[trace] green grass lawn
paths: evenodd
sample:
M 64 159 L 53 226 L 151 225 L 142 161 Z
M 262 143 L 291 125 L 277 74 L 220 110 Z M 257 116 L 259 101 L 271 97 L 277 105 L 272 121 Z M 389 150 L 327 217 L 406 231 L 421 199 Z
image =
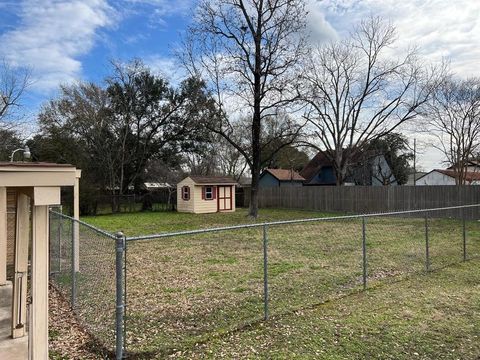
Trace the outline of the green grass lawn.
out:
M 260 214 L 255 222 L 247 216 L 247 209 L 238 207 L 236 212 L 230 213 L 192 214 L 188 213 L 166 212 L 144 212 L 82 217 L 83 220 L 102 229 L 112 232 L 122 231 L 128 236 L 152 234 L 175 231 L 188 230 L 212 227 L 217 227 L 251 223 L 256 222 L 262 223 L 271 221 L 323 217 L 336 214 L 313 211 L 277 209 L 266 209 L 260 210 Z
M 191 359 L 243 358 L 282 359 L 431 359 L 480 359 L 480 261 L 473 260 L 424 275 L 419 275 L 394 283 L 389 283 L 364 292 L 356 293 L 322 305 L 273 318 L 265 323 L 261 322 L 227 335 L 213 338 L 206 342 L 175 353 L 174 358 Z
M 252 228 L 129 243 L 127 249 L 127 350 L 137 358 L 162 358 L 173 355 L 180 357 L 271 358 L 324 358 L 333 359 L 356 358 L 478 358 L 478 312 L 480 304 L 478 262 L 474 260 L 458 265 L 462 258 L 462 223 L 451 219 L 431 219 L 429 233 L 431 273 L 425 273 L 425 239 L 423 218 L 380 217 L 367 219 L 368 292 L 362 292 L 362 224 L 360 219 L 326 220 L 309 223 L 269 226 L 268 231 L 268 271 L 271 320 L 263 324 L 263 271 L 262 228 Z M 106 302 L 114 295 L 113 249 L 105 242 L 101 244 L 85 230 L 82 234 L 83 250 L 80 309 L 88 309 L 82 314 L 100 329 L 112 321 L 111 304 Z M 231 214 L 212 214 L 144 213 L 111 215 L 83 218 L 87 222 L 109 231 L 123 230 L 128 236 L 250 223 L 243 209 Z M 323 213 L 263 208 L 258 222 L 327 216 Z M 467 221 L 467 250 L 470 258 L 480 255 L 480 224 Z

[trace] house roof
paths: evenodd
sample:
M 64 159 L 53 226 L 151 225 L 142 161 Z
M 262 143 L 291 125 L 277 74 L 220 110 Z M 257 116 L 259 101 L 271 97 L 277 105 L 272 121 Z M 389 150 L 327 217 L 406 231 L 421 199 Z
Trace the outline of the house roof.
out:
M 324 153 L 320 152 L 318 152 L 312 159 L 300 172 L 300 176 L 302 176 L 305 180 L 310 181 L 319 171 L 323 166 L 331 166 L 332 164 L 330 160 L 326 157 Z
M 200 176 L 192 175 L 190 176 L 189 176 L 195 183 L 200 184 L 206 184 L 210 185 L 217 184 L 225 184 L 236 185 L 236 181 L 233 178 L 224 176 Z
M 470 159 L 466 162 L 465 166 L 480 166 L 480 161 L 476 159 Z M 455 168 L 456 166 L 456 164 L 447 168 L 447 170 L 451 170 Z
M 456 172 L 457 171 L 446 169 L 435 169 L 431 171 L 418 178 L 417 181 L 421 179 L 427 175 L 433 172 L 438 172 L 445 175 L 450 177 L 455 178 L 458 176 Z M 465 175 L 465 179 L 467 182 L 480 181 L 480 172 L 467 172 L 463 175 Z
M 168 188 L 173 186 L 169 183 L 165 182 L 145 182 L 144 185 L 147 188 Z
M 465 179 L 466 181 L 470 182 L 475 181 L 479 181 L 480 179 L 480 173 L 478 172 L 466 172 L 464 173 Z M 454 178 L 458 177 L 458 173 L 453 170 L 448 170 L 438 169 L 433 170 L 436 171 L 448 176 Z
M 408 176 L 407 185 L 413 185 L 414 183 L 414 179 L 415 177 L 415 181 L 419 179 L 425 175 L 427 173 L 425 172 L 417 172 L 414 174 L 409 174 Z
M 308 182 L 320 171 L 322 167 L 327 166 L 333 166 L 332 162 L 325 154 L 325 153 L 320 151 L 312 159 L 300 172 L 300 175 L 304 177 Z M 363 151 L 355 152 L 351 158 L 351 164 L 355 164 L 360 163 L 366 160 L 375 158 L 376 156 L 380 156 L 380 154 L 374 150 Z M 344 152 L 348 152 L 348 149 L 344 149 Z
M 293 170 L 285 169 L 265 169 L 265 172 L 268 172 L 278 180 L 281 181 L 303 181 L 306 179 L 302 176 L 297 172 Z

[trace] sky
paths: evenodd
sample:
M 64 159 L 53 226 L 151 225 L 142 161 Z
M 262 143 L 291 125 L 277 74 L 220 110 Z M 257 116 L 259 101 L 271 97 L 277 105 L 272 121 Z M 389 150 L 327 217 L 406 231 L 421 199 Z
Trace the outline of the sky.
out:
M 57 94 L 59 85 L 81 80 L 100 81 L 109 73 L 110 60 L 128 61 L 133 58 L 140 58 L 155 71 L 163 74 L 173 82 L 177 81 L 182 75 L 172 54 L 191 19 L 197 0 L 0 0 L 0 58 L 4 58 L 15 66 L 28 67 L 32 74 L 32 83 L 24 99 L 24 112 L 33 120 L 42 103 Z M 352 27 L 363 18 L 370 15 L 379 16 L 393 23 L 397 30 L 399 52 L 410 46 L 417 46 L 426 61 L 437 62 L 446 59 L 450 60 L 452 72 L 463 77 L 480 75 L 480 0 L 307 0 L 309 13 L 308 23 L 311 34 L 311 41 L 322 42 L 338 39 L 348 34 Z M 419 146 L 419 163 L 425 170 L 443 166 L 440 154 L 427 145 L 428 137 L 415 133 Z

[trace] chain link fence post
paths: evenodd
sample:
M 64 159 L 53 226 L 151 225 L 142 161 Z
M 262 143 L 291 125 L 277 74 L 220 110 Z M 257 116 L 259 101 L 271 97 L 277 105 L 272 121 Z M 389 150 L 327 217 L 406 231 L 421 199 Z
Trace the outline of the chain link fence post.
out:
M 428 213 L 426 213 L 425 216 L 425 267 L 427 272 L 430 271 L 430 265 L 429 246 L 429 228 L 428 217 Z
M 128 309 L 127 304 L 127 263 L 128 259 L 127 258 L 128 254 L 127 253 L 127 249 L 126 236 L 124 236 L 124 262 L 123 260 L 124 266 L 124 273 L 123 271 L 124 279 L 124 290 L 123 288 L 124 296 L 124 301 L 123 306 L 124 304 L 123 313 L 123 357 L 125 358 L 127 357 L 126 353 L 127 333 L 127 321 L 128 323 L 127 314 Z
M 116 359 L 119 360 L 123 358 L 124 342 L 124 280 L 123 276 L 124 266 L 125 238 L 124 232 L 118 232 L 116 235 Z
M 467 242 L 466 225 L 465 212 L 465 208 L 463 208 L 462 211 L 462 223 L 463 241 L 463 261 L 466 261 L 467 259 L 467 247 L 466 240 Z
M 264 320 L 268 320 L 269 316 L 269 304 L 268 281 L 268 225 L 264 223 L 263 228 L 263 261 L 264 283 Z
M 76 257 L 76 246 L 75 226 L 75 222 L 74 220 L 70 220 L 71 224 L 71 306 L 73 310 L 75 309 L 76 297 L 77 292 L 76 275 L 75 261 Z
M 363 268 L 363 289 L 366 290 L 367 284 L 367 256 L 366 235 L 366 220 L 364 215 L 362 218 L 362 248 Z
M 57 250 L 58 252 L 57 256 L 58 266 L 58 270 L 57 268 L 58 273 L 61 273 L 62 269 L 62 260 L 61 262 L 62 256 L 62 243 L 61 245 L 62 240 L 63 224 L 63 220 L 60 216 L 56 216 L 57 218 L 57 236 L 58 246 Z

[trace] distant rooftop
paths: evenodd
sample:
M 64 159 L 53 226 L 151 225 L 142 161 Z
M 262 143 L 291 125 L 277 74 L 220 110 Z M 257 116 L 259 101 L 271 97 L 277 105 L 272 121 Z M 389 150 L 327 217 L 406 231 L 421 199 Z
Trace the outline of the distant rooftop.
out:
M 211 185 L 216 184 L 231 184 L 233 185 L 237 183 L 233 178 L 225 176 L 200 176 L 192 175 L 190 176 L 189 176 L 195 183 L 200 184 L 207 184 Z
M 465 180 L 469 182 L 475 181 L 479 181 L 480 179 L 480 172 L 476 172 L 468 171 L 464 173 Z M 436 169 L 433 171 L 436 171 L 453 178 L 459 177 L 457 172 L 453 170 Z
M 285 169 L 265 169 L 265 172 L 268 172 L 278 180 L 281 181 L 303 181 L 306 179 L 303 177 L 297 172 L 293 170 Z

